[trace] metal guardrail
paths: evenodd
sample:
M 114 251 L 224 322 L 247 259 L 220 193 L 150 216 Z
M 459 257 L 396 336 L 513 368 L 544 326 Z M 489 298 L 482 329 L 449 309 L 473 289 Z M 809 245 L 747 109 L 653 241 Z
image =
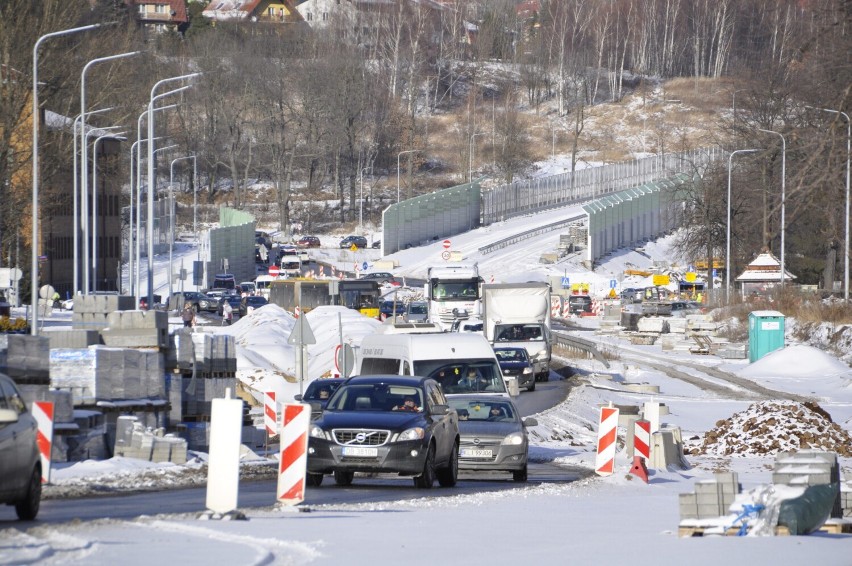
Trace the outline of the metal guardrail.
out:
M 553 332 L 554 341 L 561 346 L 574 350 L 585 352 L 603 364 L 607 368 L 611 367 L 609 363 L 596 347 L 594 343 L 588 340 L 575 336 L 563 334 L 557 332 Z
M 573 217 L 545 225 L 507 237 L 478 248 L 479 252 L 484 255 L 526 239 L 567 226 L 582 221 L 588 216 L 584 213 Z

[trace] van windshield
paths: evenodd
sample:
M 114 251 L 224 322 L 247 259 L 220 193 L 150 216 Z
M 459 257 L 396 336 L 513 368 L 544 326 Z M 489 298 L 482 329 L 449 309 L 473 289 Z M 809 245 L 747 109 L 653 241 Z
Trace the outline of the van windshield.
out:
M 486 358 L 484 359 L 456 360 L 450 363 L 446 360 L 423 360 L 414 362 L 414 374 L 429 377 L 437 381 L 441 386 L 445 394 L 452 394 L 478 392 L 503 393 L 507 392 L 503 378 L 496 360 Z

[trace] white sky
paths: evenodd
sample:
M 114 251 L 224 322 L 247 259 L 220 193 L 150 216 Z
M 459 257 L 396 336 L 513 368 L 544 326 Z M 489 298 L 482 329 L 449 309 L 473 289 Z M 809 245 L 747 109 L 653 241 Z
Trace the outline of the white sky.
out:
M 678 538 L 678 493 L 693 492 L 694 481 L 709 478 L 716 469 L 738 471 L 745 490 L 770 482 L 771 457 L 718 458 L 690 456 L 691 470 L 652 470 L 650 485 L 629 477 L 630 462 L 626 453 L 617 454 L 617 474 L 563 485 L 533 484 L 496 493 L 433 499 L 427 497 L 395 502 L 312 507 L 309 514 L 274 508 L 244 509 L 249 521 L 201 521 L 192 516 L 145 517 L 134 521 L 106 521 L 26 530 L 8 522 L 0 532 L 0 563 L 5 564 L 207 564 L 433 564 L 437 561 L 453 564 L 592 564 L 636 563 L 710 565 L 724 563 L 849 565 L 852 554 L 851 536 Z M 609 370 L 593 360 L 570 359 L 586 375 L 567 400 L 540 415 L 531 433 L 531 458 L 593 468 L 597 407 L 606 403 L 640 404 L 650 397 L 625 390 L 621 381 L 659 384 L 661 392 L 652 398 L 670 407 L 662 422 L 682 428 L 684 439 L 702 435 L 719 421 L 747 408 L 750 402 L 719 398 L 685 383 L 616 359 Z M 621 352 L 652 355 L 686 372 L 680 361 L 714 365 L 778 390 L 813 395 L 843 429 L 852 429 L 852 373 L 845 364 L 821 350 L 798 344 L 788 331 L 788 347 L 749 366 L 748 362 L 664 351 L 658 346 L 636 346 L 616 337 L 599 337 Z M 665 242 L 643 246 L 650 259 L 632 251 L 615 252 L 595 273 L 586 272 L 574 262 L 552 266 L 538 264 L 538 255 L 555 247 L 559 234 L 545 235 L 480 258 L 475 250 L 481 245 L 527 229 L 533 220 L 524 217 L 450 238 L 454 249 L 463 252 L 466 261 L 477 261 L 486 280 L 493 274 L 497 281 L 526 280 L 556 273 L 592 283 L 617 278 L 625 266 L 646 267 L 669 256 Z M 205 330 L 234 334 L 238 347 L 238 376 L 259 391 L 274 388 L 284 400 L 299 392 L 298 384 L 281 376 L 293 373 L 293 349 L 286 342 L 295 319 L 276 306 L 267 306 L 225 329 L 215 326 Z M 378 324 L 343 308 L 325 306 L 306 315 L 318 343 L 309 346 L 309 378 L 331 371 L 333 351 L 341 333 L 337 318 L 342 316 L 344 341 L 355 345 Z M 54 467 L 53 483 L 72 484 L 101 476 L 122 475 L 131 483 L 136 469 L 155 467 L 163 471 L 163 483 L 181 467 L 116 458 L 106 462 L 86 462 Z M 423 277 L 426 267 L 440 262 L 441 242 L 396 254 L 398 275 Z M 344 264 L 378 259 L 377 250 L 352 251 L 320 250 L 321 259 Z M 574 210 L 558 210 L 535 216 L 534 223 L 547 223 L 572 214 Z M 847 476 L 852 475 L 852 458 L 840 459 Z M 321 235 L 324 244 L 336 244 L 339 235 Z M 594 319 L 577 319 L 578 324 L 597 326 Z M 61 325 L 68 315 L 57 315 L 52 322 Z

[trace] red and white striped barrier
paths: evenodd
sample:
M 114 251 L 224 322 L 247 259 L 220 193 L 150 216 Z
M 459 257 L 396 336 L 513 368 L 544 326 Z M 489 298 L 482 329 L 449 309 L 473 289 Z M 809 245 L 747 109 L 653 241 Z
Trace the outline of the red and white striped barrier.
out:
M 276 401 L 276 393 L 273 391 L 267 391 L 264 395 L 264 422 L 268 437 L 272 437 L 278 434 L 279 430 L 278 429 L 278 405 Z
M 551 295 L 551 317 L 560 317 L 562 305 L 561 304 L 561 297 L 557 295 Z
M 616 448 L 618 417 L 619 419 L 619 409 L 611 407 L 601 407 L 600 411 L 598 435 L 597 450 L 595 462 L 595 470 L 598 475 L 607 476 L 612 474 L 614 470 L 614 461 Z
M 287 505 L 296 505 L 304 501 L 307 465 L 308 430 L 310 422 L 311 410 L 310 405 L 304 404 L 283 404 L 280 449 L 280 460 L 277 490 L 277 498 L 280 503 Z
M 648 460 L 650 459 L 650 421 L 644 419 L 635 421 L 634 434 L 634 457 L 638 456 Z
M 54 403 L 47 401 L 37 401 L 33 403 L 32 412 L 37 424 L 37 443 L 40 455 L 42 470 L 42 483 L 49 483 L 51 470 L 51 456 L 53 440 L 54 416 Z
M 602 308 L 602 306 L 600 302 L 594 299 L 593 298 L 591 305 L 592 312 L 595 316 L 599 316 Z
M 571 314 L 570 305 L 570 300 L 566 299 L 563 303 L 562 308 L 562 317 L 565 318 L 570 318 L 572 313 Z

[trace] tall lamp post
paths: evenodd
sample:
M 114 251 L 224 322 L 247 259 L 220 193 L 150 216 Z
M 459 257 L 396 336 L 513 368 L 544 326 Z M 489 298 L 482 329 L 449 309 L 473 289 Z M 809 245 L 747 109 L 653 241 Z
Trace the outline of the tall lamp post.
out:
M 153 247 L 152 241 L 153 233 L 153 213 L 146 218 L 146 228 L 145 232 L 149 240 L 146 244 L 147 250 Z M 147 304 L 150 308 L 153 298 L 153 270 L 147 272 L 147 285 L 151 293 L 150 296 L 146 294 Z M 140 274 L 141 268 L 141 258 L 138 254 L 136 265 L 137 269 L 135 286 L 140 297 L 137 297 L 137 305 L 141 296 Z M 154 157 L 158 153 L 168 151 L 178 147 L 176 143 L 153 150 Z M 140 250 L 139 242 L 141 241 L 142 231 L 141 222 L 137 224 L 137 251 Z M 136 192 L 139 198 L 137 210 L 141 210 L 141 188 Z M 159 137 L 155 137 L 154 140 L 159 139 Z
M 193 161 L 193 170 L 195 175 L 195 169 L 196 155 L 175 158 L 171 162 L 170 169 L 169 197 L 171 210 L 169 244 L 169 292 L 168 296 L 170 301 L 173 293 L 173 248 L 175 228 L 175 213 L 172 188 L 174 173 L 174 164 L 179 161 L 190 159 Z M 193 175 L 193 188 L 195 188 L 195 178 Z
M 82 228 L 84 252 L 83 257 L 83 285 L 84 293 L 88 293 L 90 289 L 89 278 L 89 221 L 88 198 L 88 145 L 84 142 L 81 152 L 81 159 L 83 166 L 81 174 L 81 182 L 82 214 L 83 224 Z M 137 55 L 140 51 L 135 51 L 93 59 L 89 61 L 84 67 L 81 73 L 80 99 L 81 107 L 81 130 L 84 134 L 84 141 L 88 138 L 85 137 L 86 127 L 86 74 L 91 67 L 96 64 Z
M 171 95 L 176 91 L 173 91 L 157 95 L 156 91 L 161 85 L 171 82 L 190 79 L 202 73 L 192 73 L 163 79 L 154 84 L 150 92 L 148 107 L 148 159 L 147 170 L 148 176 L 147 180 L 148 184 L 147 206 L 148 218 L 147 234 L 148 240 L 147 244 L 148 252 L 148 289 L 147 298 L 149 307 L 153 305 L 154 284 L 153 277 L 154 270 L 153 263 L 154 248 L 153 243 L 153 231 L 154 193 L 156 185 L 154 177 L 154 111 L 154 104 L 156 100 Z
M 32 132 L 32 236 L 31 265 L 31 290 L 32 322 L 30 331 L 33 336 L 38 335 L 38 295 L 39 291 L 38 256 L 38 209 L 39 167 L 38 159 L 39 139 L 39 123 L 40 119 L 38 89 L 38 49 L 45 40 L 51 38 L 99 28 L 103 24 L 90 25 L 53 32 L 39 37 L 33 48 L 32 116 L 33 127 Z
M 761 150 L 755 149 L 734 150 L 729 156 L 728 163 L 728 176 L 727 199 L 727 227 L 726 250 L 726 261 L 725 265 L 726 273 L 726 302 L 730 303 L 730 282 L 731 260 L 731 203 L 732 199 L 731 182 L 732 161 L 733 157 L 737 154 L 754 153 Z
M 472 183 L 473 156 L 473 150 L 474 146 L 473 141 L 475 137 L 479 135 L 484 135 L 488 132 L 477 132 L 470 135 L 469 141 L 469 174 L 468 183 Z
M 849 115 L 842 111 L 824 108 L 816 108 L 826 112 L 835 113 L 843 117 L 847 123 L 847 152 L 846 175 L 845 208 L 845 234 L 844 257 L 844 301 L 849 302 L 849 291 L 850 269 L 849 259 L 850 251 L 850 157 L 852 154 L 852 147 L 849 146 L 852 144 L 852 126 Z
M 373 167 L 365 167 L 360 170 L 360 196 L 359 219 L 359 228 L 363 233 L 363 173 L 367 170 Z
M 73 267 L 72 294 L 76 295 L 80 290 L 79 263 L 79 233 L 80 227 L 79 180 L 78 157 L 78 136 L 77 132 L 82 114 L 79 114 L 75 119 L 73 125 L 73 224 Z M 89 115 L 105 112 L 114 109 L 111 107 L 88 112 Z
M 783 288 L 785 281 L 785 234 L 786 228 L 785 211 L 786 201 L 785 203 L 786 149 L 786 141 L 784 137 L 781 133 L 775 131 L 757 128 L 759 131 L 772 134 L 779 135 L 782 141 L 782 182 L 781 205 L 781 268 L 780 283 Z
M 92 198 L 92 270 L 91 291 L 97 291 L 98 261 L 98 230 L 97 226 L 98 220 L 98 212 L 97 201 L 98 195 L 97 191 L 98 187 L 97 182 L 97 155 L 98 143 L 104 139 L 125 139 L 126 132 L 120 132 L 118 133 L 104 134 L 97 137 L 93 143 L 93 161 Z

